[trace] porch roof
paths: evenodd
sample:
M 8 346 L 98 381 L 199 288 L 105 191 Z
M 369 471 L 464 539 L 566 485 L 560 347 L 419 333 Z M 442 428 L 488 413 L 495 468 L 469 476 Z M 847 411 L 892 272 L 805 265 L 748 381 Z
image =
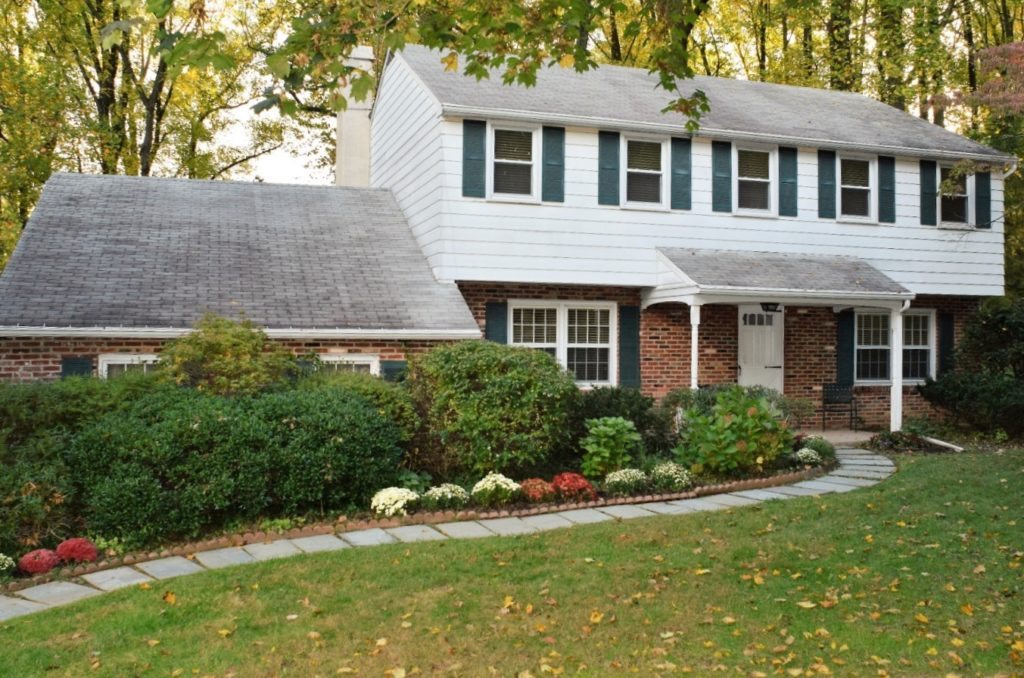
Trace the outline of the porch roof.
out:
M 673 301 L 697 305 L 705 303 L 781 302 L 833 305 L 899 306 L 916 295 L 865 261 L 855 257 L 677 248 L 659 248 L 659 285 L 644 294 L 644 306 Z

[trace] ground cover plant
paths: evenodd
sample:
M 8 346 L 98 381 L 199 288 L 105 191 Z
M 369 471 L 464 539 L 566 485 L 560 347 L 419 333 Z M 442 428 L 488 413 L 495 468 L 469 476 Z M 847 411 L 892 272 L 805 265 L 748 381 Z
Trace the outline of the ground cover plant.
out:
M 116 593 L 0 624 L 0 664 L 12 675 L 220 675 L 228 673 L 270 675 L 408 675 L 447 672 L 458 675 L 574 673 L 664 675 L 683 672 L 749 675 L 830 671 L 835 675 L 1012 675 L 1024 670 L 1024 599 L 1019 520 L 1024 511 L 1024 451 L 1000 455 L 898 456 L 899 473 L 877 486 L 844 494 L 769 503 L 735 510 L 585 526 L 528 536 L 356 549 L 208 573 Z

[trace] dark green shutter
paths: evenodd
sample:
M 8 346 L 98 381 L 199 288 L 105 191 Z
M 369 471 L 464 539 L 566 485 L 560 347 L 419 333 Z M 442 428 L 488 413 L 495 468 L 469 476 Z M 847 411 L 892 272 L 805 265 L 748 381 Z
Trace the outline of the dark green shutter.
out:
M 598 203 L 602 205 L 620 205 L 620 199 L 620 163 L 619 159 L 620 151 L 619 133 L 600 131 L 599 136 L 599 155 L 598 162 L 599 166 L 598 185 Z
M 407 370 L 407 361 L 403 360 L 386 360 L 380 362 L 380 373 L 382 378 L 387 381 L 404 381 Z
M 895 158 L 888 156 L 879 156 L 878 160 L 879 174 L 878 217 L 879 222 L 886 223 L 894 223 L 896 219 L 896 191 Z
M 797 160 L 797 149 L 789 147 L 779 147 L 779 216 L 798 217 L 798 200 L 797 177 L 798 173 Z
M 920 160 L 920 220 L 922 225 L 937 225 L 937 170 L 935 161 Z
M 986 229 L 991 228 L 991 176 L 989 172 L 979 172 L 975 174 L 975 224 L 977 228 Z
M 63 357 L 61 360 L 61 378 L 65 378 L 77 376 L 93 376 L 93 361 L 91 357 Z
M 712 141 L 712 210 L 718 212 L 732 212 L 732 151 L 730 142 Z
M 946 312 L 941 312 L 937 314 L 938 354 L 938 364 L 937 366 L 939 375 L 952 370 L 955 366 L 955 327 L 953 314 Z
M 463 120 L 463 171 L 462 175 L 463 189 L 463 197 L 486 198 L 486 122 L 473 120 Z
M 671 143 L 671 209 L 686 210 L 691 209 L 692 161 L 691 156 L 691 140 L 682 138 L 672 138 Z
M 619 306 L 619 385 L 625 387 L 639 388 L 641 384 L 640 365 L 640 308 L 636 306 Z
M 834 151 L 818 150 L 818 210 L 819 218 L 826 219 L 836 219 L 836 155 Z
M 544 127 L 542 133 L 542 200 L 552 202 L 564 202 L 565 149 L 565 129 L 560 127 Z
M 488 302 L 485 306 L 485 339 L 506 345 L 508 342 L 508 304 L 504 302 Z
M 853 310 L 844 310 L 837 315 L 837 328 L 836 357 L 837 361 L 836 382 L 843 384 L 853 384 L 855 375 L 854 371 L 855 351 L 855 314 Z

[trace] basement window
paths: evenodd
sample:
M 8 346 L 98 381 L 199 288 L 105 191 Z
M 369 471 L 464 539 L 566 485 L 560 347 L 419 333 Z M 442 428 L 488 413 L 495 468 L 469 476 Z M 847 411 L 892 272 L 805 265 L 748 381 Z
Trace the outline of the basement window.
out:
M 151 354 L 112 353 L 114 354 L 100 354 L 98 362 L 98 374 L 102 379 L 115 378 L 130 373 L 137 373 L 148 374 L 154 370 L 158 361 L 158 355 Z

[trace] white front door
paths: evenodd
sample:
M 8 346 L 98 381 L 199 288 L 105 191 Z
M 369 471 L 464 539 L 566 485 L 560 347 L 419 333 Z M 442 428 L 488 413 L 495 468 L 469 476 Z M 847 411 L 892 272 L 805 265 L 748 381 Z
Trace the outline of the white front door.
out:
M 781 310 L 770 313 L 763 310 L 760 305 L 739 306 L 738 357 L 739 370 L 738 383 L 745 386 L 761 385 L 782 392 L 783 388 L 784 326 L 784 314 Z

